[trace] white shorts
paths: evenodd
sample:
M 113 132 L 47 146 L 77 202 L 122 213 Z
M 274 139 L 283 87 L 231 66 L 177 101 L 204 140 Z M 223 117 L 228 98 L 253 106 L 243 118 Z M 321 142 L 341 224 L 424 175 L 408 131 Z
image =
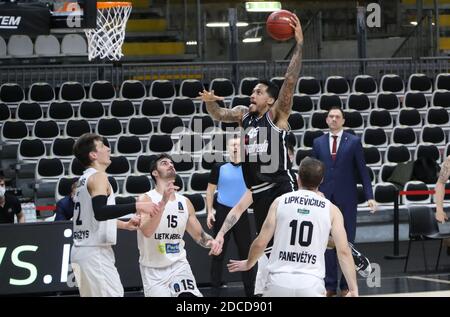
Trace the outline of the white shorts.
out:
M 312 275 L 304 274 L 280 273 L 272 273 L 268 275 L 266 287 L 263 293 L 263 297 L 324 297 L 326 294 L 324 280 Z
M 267 281 L 268 276 L 268 272 L 267 267 L 269 260 L 266 254 L 264 252 L 263 255 L 259 258 L 258 263 L 257 276 L 256 274 L 255 284 L 254 295 L 263 294 Z
M 146 297 L 176 297 L 181 293 L 185 293 L 189 292 L 198 297 L 202 297 L 202 295 L 198 289 L 189 264 L 186 259 L 180 260 L 169 266 L 162 268 L 153 268 L 140 264 L 140 269 L 143 283 L 144 293 Z
M 78 286 L 81 297 L 123 297 L 124 291 L 115 263 L 114 252 L 110 246 L 88 247 L 79 247 L 73 246 L 71 252 L 71 262 L 76 281 Z

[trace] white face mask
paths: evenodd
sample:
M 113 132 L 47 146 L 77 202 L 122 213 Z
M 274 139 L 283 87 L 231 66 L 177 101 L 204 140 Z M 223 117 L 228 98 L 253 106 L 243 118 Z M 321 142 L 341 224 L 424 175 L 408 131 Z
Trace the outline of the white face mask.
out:
M 4 197 L 5 196 L 6 188 L 2 186 L 0 186 L 0 197 Z

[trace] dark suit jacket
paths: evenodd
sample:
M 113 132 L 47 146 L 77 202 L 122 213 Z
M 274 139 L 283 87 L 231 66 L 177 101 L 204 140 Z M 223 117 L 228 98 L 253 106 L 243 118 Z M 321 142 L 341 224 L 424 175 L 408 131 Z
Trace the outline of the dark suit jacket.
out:
M 324 179 L 320 187 L 320 191 L 324 193 L 325 197 L 336 202 L 336 203 L 348 206 L 354 205 L 355 209 L 358 202 L 357 187 L 357 172 L 361 177 L 366 199 L 373 199 L 373 193 L 369 175 L 366 166 L 360 138 L 349 133 L 343 132 L 342 138 L 339 145 L 335 162 L 332 160 L 329 142 L 329 132 L 315 139 L 313 143 L 313 156 L 321 161 L 325 164 L 326 168 Z

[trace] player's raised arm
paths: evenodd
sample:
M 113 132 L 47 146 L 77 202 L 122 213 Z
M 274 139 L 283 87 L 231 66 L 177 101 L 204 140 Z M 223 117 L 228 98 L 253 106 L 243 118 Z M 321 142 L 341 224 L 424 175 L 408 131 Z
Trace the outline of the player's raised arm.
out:
M 291 26 L 295 31 L 295 38 L 297 43 L 289 65 L 286 72 L 284 82 L 280 90 L 279 96 L 272 109 L 272 113 L 275 120 L 283 119 L 287 120 L 290 114 L 292 107 L 292 99 L 301 68 L 302 63 L 303 47 L 303 34 L 301 25 L 300 21 L 296 15 L 292 14 L 292 21 Z
M 209 91 L 203 90 L 203 92 L 199 92 L 199 97 L 206 105 L 207 110 L 213 119 L 224 122 L 237 122 L 241 123 L 243 115 L 248 112 L 248 108 L 244 106 L 237 106 L 232 109 L 221 108 L 217 102 L 225 98 L 214 95 L 214 90 Z

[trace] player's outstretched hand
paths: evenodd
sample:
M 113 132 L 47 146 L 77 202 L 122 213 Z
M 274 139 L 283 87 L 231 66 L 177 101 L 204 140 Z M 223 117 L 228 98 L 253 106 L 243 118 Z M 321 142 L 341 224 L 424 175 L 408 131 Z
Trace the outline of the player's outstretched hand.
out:
M 295 33 L 295 37 L 298 44 L 303 44 L 303 34 L 301 24 L 299 18 L 294 14 L 292 14 L 290 26 L 294 29 Z
M 204 102 L 213 102 L 217 101 L 224 100 L 224 97 L 220 97 L 215 95 L 214 92 L 214 90 L 211 90 L 210 92 L 204 89 L 203 92 L 199 92 L 199 97 L 197 98 L 201 100 Z
M 230 259 L 230 261 L 227 265 L 229 272 L 236 272 L 243 271 L 247 271 L 251 268 L 248 265 L 248 260 L 241 260 L 239 261 Z
M 140 225 L 141 218 L 139 214 L 134 214 L 126 223 L 126 229 L 132 231 L 134 231 L 138 229 Z

